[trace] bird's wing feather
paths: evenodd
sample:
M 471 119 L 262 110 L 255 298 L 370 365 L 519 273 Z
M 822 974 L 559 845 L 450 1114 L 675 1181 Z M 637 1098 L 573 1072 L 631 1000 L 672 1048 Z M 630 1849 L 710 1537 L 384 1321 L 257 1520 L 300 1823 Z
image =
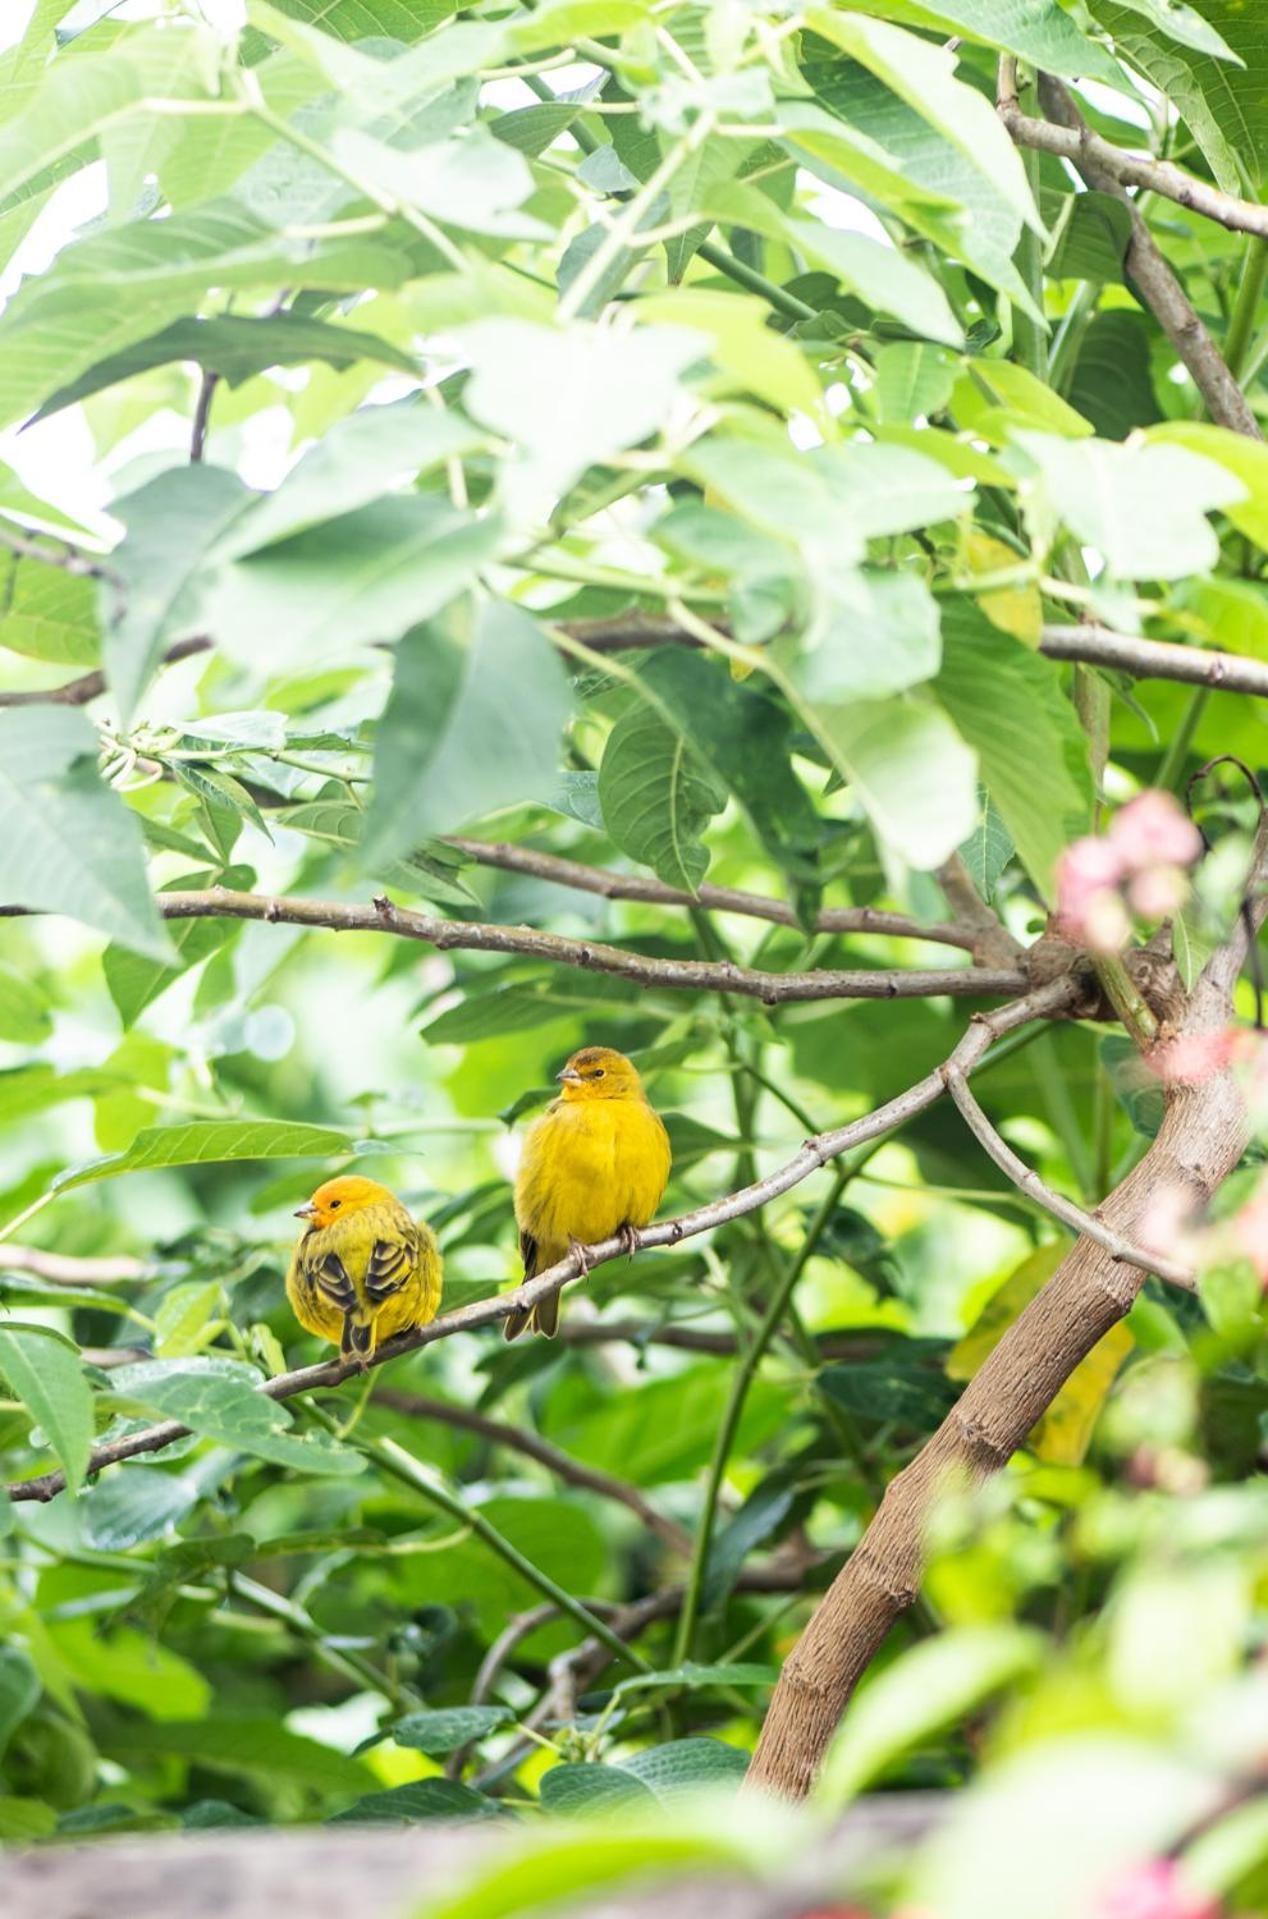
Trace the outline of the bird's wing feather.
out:
M 368 1259 L 364 1281 L 365 1291 L 371 1302 L 381 1302 L 396 1292 L 412 1278 L 417 1271 L 420 1248 L 419 1236 L 411 1224 L 410 1230 L 402 1232 L 400 1237 L 380 1237 L 375 1240 Z

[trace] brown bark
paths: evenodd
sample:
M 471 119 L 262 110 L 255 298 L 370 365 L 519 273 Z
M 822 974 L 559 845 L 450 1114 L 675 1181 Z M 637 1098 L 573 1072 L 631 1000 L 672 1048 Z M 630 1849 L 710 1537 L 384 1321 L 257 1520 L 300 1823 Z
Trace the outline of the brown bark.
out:
M 805 1796 L 853 1690 L 896 1619 L 918 1594 L 926 1519 L 941 1488 L 957 1475 L 978 1483 L 1002 1467 L 1023 1442 L 1082 1358 L 1129 1309 L 1145 1276 L 1088 1238 L 1081 1238 L 1048 1284 L 1003 1337 L 924 1450 L 890 1484 L 870 1527 L 819 1606 L 780 1676 L 747 1783 L 792 1798 Z M 1244 1106 L 1232 1079 L 1222 1075 L 1172 1093 L 1158 1138 L 1143 1161 L 1099 1208 L 1104 1223 L 1126 1236 L 1134 1236 L 1148 1197 L 1164 1185 L 1180 1186 L 1201 1206 L 1237 1163 L 1246 1142 Z M 1219 993 L 1205 993 L 1201 1024 L 1210 1025 L 1224 1016 Z

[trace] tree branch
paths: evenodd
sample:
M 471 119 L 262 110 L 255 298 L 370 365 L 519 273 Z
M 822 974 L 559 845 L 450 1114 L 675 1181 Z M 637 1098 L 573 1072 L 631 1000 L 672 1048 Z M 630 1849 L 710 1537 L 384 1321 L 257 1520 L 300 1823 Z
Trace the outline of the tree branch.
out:
M 1229 653 L 1123 635 L 1095 625 L 1054 625 L 1043 628 L 1040 650 L 1050 658 L 1079 662 L 1121 671 L 1141 680 L 1155 678 L 1268 698 L 1268 663 Z
M 1133 1245 L 1094 1215 L 1051 1189 L 1017 1156 L 998 1133 L 958 1070 L 947 1067 L 945 1077 L 951 1097 L 964 1120 L 995 1165 L 1026 1195 L 1077 1234 L 1084 1235 L 1112 1254 L 1114 1258 L 1191 1292 L 1196 1290 L 1196 1277 L 1190 1269 Z
M 7 549 L 20 559 L 27 558 L 52 566 L 78 577 L 99 579 L 110 576 L 105 561 L 68 542 L 58 541 L 56 535 L 30 536 L 19 532 L 0 517 L 0 546 Z
M 755 1211 L 784 1194 L 841 1153 L 888 1133 L 939 1100 L 946 1087 L 941 1067 L 861 1119 L 808 1139 L 790 1161 L 758 1181 L 675 1219 L 654 1223 L 632 1235 L 638 1250 L 675 1244 Z M 614 1236 L 567 1258 L 503 1294 L 472 1303 L 383 1343 L 368 1362 L 372 1367 L 454 1335 L 496 1324 L 512 1313 L 527 1312 L 581 1274 L 583 1264 L 590 1269 L 630 1250 L 626 1239 Z M 1080 1006 L 1082 983 L 1067 975 L 1006 1006 L 974 1017 L 951 1059 L 966 1074 L 983 1059 L 992 1041 L 1035 1019 L 1070 1016 Z M 164 1449 L 189 1431 L 180 1421 L 168 1420 L 95 1447 L 88 1463 L 87 1477 L 121 1460 Z M 266 1380 L 259 1389 L 275 1401 L 363 1376 L 364 1368 L 354 1359 L 334 1358 Z M 65 1474 L 54 1471 L 9 1486 L 12 1499 L 47 1501 L 65 1490 Z
M 798 928 L 802 925 L 788 902 L 749 892 L 702 883 L 695 895 L 646 876 L 619 874 L 508 842 L 486 842 L 450 835 L 445 841 L 480 865 L 529 875 L 553 884 L 615 900 L 721 911 Z M 820 933 L 883 935 L 974 950 L 974 931 L 959 922 L 922 923 L 909 916 L 870 908 L 828 908 L 816 913 L 811 928 Z M 1007 963 L 1014 962 L 1020 949 L 1014 946 Z
M 1137 187 L 1157 194 L 1232 229 L 1268 239 L 1268 205 L 1252 202 L 1224 192 L 1167 161 L 1127 153 L 1086 126 L 1055 125 L 1052 121 L 1027 117 L 1015 94 L 1001 93 L 997 109 L 1015 144 L 1072 162 L 1081 173 L 1089 166 L 1124 188 Z
M 650 957 L 600 942 L 573 940 L 538 929 L 435 918 L 378 898 L 371 905 L 265 896 L 215 888 L 204 891 L 173 891 L 156 894 L 155 903 L 165 918 L 175 920 L 222 917 L 299 925 L 336 931 L 385 933 L 420 941 L 441 951 L 466 950 L 515 954 L 634 981 L 647 988 L 731 993 L 760 1000 L 767 1005 L 833 999 L 885 999 L 934 996 L 1007 997 L 1025 994 L 1029 981 L 1024 971 L 965 967 L 943 970 L 818 970 L 806 972 L 771 973 L 722 962 Z M 23 908 L 5 908 L 0 913 L 21 913 Z
M 28 1273 L 51 1284 L 78 1287 L 105 1286 L 143 1279 L 153 1272 L 153 1265 L 131 1256 L 103 1257 L 85 1257 L 65 1255 L 19 1244 L 6 1243 L 0 1249 L 0 1271 Z
M 420 1420 L 431 1420 L 477 1435 L 495 1445 L 517 1451 L 533 1459 L 562 1481 L 626 1506 L 651 1531 L 675 1551 L 686 1554 L 691 1550 L 691 1538 L 684 1528 L 661 1513 L 634 1486 L 599 1469 L 587 1466 L 533 1431 L 494 1420 L 473 1409 L 395 1388 L 383 1388 L 375 1395 L 375 1403 Z
M 54 688 L 0 692 L 0 708 L 40 704 L 81 706 L 89 703 L 105 693 L 107 684 L 104 672 L 96 670 Z M 171 664 L 183 659 L 210 650 L 212 643 L 208 637 L 199 636 L 174 643 L 164 654 L 162 664 Z
M 1263 439 L 1262 431 L 1249 403 L 1161 251 L 1125 185 L 1084 149 L 1074 163 L 1088 186 L 1114 195 L 1131 209 L 1133 230 L 1125 261 L 1127 272 L 1190 373 L 1215 422 L 1252 438 Z M 1049 119 L 1068 131 L 1080 146 L 1089 131 L 1067 87 L 1048 75 L 1039 76 L 1040 98 Z
M 958 922 L 967 930 L 976 964 L 1008 966 L 1017 964 L 1023 949 L 1008 931 L 992 908 L 983 900 L 962 857 L 956 852 L 938 869 L 937 878 Z

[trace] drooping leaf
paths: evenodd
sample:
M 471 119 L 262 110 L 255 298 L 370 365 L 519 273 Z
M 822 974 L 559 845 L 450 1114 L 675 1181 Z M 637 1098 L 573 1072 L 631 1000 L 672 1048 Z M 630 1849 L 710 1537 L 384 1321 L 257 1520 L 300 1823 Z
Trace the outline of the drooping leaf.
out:
M 78 1354 L 69 1342 L 45 1329 L 28 1328 L 21 1331 L 0 1327 L 0 1368 L 14 1393 L 21 1399 L 56 1454 L 72 1493 L 83 1483 L 93 1439 L 94 1423 L 92 1395 Z
M 631 706 L 609 735 L 599 773 L 599 798 L 608 835 L 621 850 L 652 869 L 667 884 L 693 892 L 708 868 L 708 853 L 699 835 L 709 819 L 721 810 L 727 797 L 680 729 L 670 724 L 655 707 L 641 703 Z
M 376 738 L 374 794 L 366 824 L 363 858 L 372 864 L 403 854 L 428 834 L 444 832 L 516 802 L 547 798 L 555 791 L 560 736 L 572 704 L 562 666 L 545 635 L 529 615 L 506 603 L 487 602 L 478 609 L 465 646 L 438 625 L 414 628 L 399 644 L 393 691 Z
M 49 707 L 0 711 L 0 895 L 8 903 L 75 918 L 136 951 L 167 962 L 173 951 L 146 884 L 139 824 L 120 799 L 101 782 L 96 769 L 97 735 L 86 716 L 73 708 Z

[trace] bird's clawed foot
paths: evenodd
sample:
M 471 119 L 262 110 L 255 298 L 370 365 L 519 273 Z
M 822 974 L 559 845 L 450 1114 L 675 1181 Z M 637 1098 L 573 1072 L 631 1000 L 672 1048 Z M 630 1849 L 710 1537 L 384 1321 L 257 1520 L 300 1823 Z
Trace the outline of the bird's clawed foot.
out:
M 618 1227 L 616 1235 L 627 1258 L 632 1259 L 640 1247 L 640 1238 L 637 1230 L 630 1222 L 625 1221 Z
M 587 1246 L 574 1236 L 569 1235 L 569 1251 L 577 1258 L 581 1278 L 587 1278 L 591 1269 L 591 1263 Z

